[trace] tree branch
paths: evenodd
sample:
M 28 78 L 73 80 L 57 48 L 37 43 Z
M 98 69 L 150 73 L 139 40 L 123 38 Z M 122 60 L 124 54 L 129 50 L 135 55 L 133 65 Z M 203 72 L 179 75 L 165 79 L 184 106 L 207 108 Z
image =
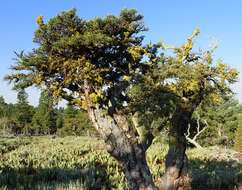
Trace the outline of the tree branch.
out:
M 138 116 L 138 112 L 137 112 L 133 115 L 132 120 L 132 121 L 137 132 L 139 136 L 139 141 L 142 145 L 145 151 L 147 150 L 152 143 L 154 138 L 154 135 L 152 134 L 152 130 L 146 130 L 145 126 L 143 125 L 139 125 Z M 151 124 L 151 128 L 153 124 L 154 126 L 154 120 Z
M 196 111 L 197 118 L 198 116 L 197 121 L 197 131 L 196 135 L 192 138 L 188 137 L 190 136 L 190 122 L 188 125 L 187 134 L 185 134 L 185 139 L 186 137 L 187 141 L 194 145 L 194 146 L 198 148 L 202 148 L 201 145 L 196 142 L 196 138 L 207 128 L 209 127 L 209 126 L 206 120 L 204 120 L 204 122 L 206 125 L 201 131 L 200 128 L 200 124 L 199 119 L 200 121 L 200 116 Z

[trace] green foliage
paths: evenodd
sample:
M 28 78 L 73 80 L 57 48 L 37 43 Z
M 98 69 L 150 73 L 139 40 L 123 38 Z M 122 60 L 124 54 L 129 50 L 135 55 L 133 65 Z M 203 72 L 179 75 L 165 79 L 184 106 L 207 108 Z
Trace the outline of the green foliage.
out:
M 76 108 L 73 104 L 69 103 L 68 102 L 67 107 L 64 111 L 63 116 L 63 125 L 62 127 L 58 129 L 57 134 L 61 136 L 82 135 L 96 135 L 95 131 L 94 133 L 94 128 L 91 123 L 86 112 L 84 110 L 80 110 Z
M 157 75 L 157 68 L 153 68 L 152 73 L 148 72 L 144 76 L 138 75 L 136 80 L 133 84 L 132 88 L 127 89 L 128 95 L 130 99 L 128 103 L 129 111 L 133 112 L 138 111 L 140 114 L 140 124 L 145 125 L 147 130 L 150 126 L 153 121 L 157 121 L 159 126 L 167 120 L 167 119 L 175 108 L 175 104 L 176 98 L 172 92 L 168 89 L 161 85 L 160 81 Z
M 0 97 L 0 118 L 6 117 L 7 115 L 7 104 L 5 102 L 3 97 L 1 95 Z
M 34 113 L 34 107 L 29 105 L 27 99 L 28 96 L 24 89 L 20 89 L 18 92 L 17 97 L 18 101 L 16 105 L 14 105 L 14 114 L 13 116 L 16 123 L 17 127 L 14 132 L 17 133 L 23 133 L 27 134 L 29 133 L 29 129 Z
M 73 137 L 52 139 L 49 137 L 36 137 L 32 139 L 32 143 L 26 146 L 22 147 L 7 154 L 0 158 L 0 168 L 1 176 L 0 185 L 1 187 L 5 185 L 9 188 L 25 189 L 31 186 L 32 189 L 37 189 L 38 186 L 56 186 L 61 184 L 66 185 L 71 182 L 77 185 L 79 182 L 84 187 L 90 189 L 127 189 L 124 176 L 117 162 L 109 156 L 107 152 L 103 150 L 103 142 L 97 141 L 97 139 Z M 7 180 L 11 175 L 11 181 Z
M 242 152 L 242 121 L 240 117 L 240 122 L 239 122 L 237 130 L 235 136 L 235 143 L 234 147 L 236 151 Z
M 52 18 L 48 22 L 44 22 L 43 16 L 39 16 L 36 21 L 39 26 L 34 35 L 34 41 L 38 46 L 29 53 L 16 53 L 16 62 L 12 69 L 15 73 L 4 78 L 13 83 L 16 89 L 29 87 L 35 85 L 42 89 L 46 89 L 53 94 L 56 102 L 63 98 L 87 111 L 93 122 L 96 118 L 96 125 L 101 117 L 105 117 L 105 122 L 97 128 L 109 144 L 112 151 L 129 143 L 132 148 L 133 144 L 142 145 L 144 152 L 151 145 L 154 138 L 167 123 L 171 126 L 174 144 L 186 147 L 184 141 L 178 142 L 184 134 L 185 130 L 194 110 L 201 104 L 220 102 L 224 97 L 233 93 L 229 85 L 235 83 L 238 78 L 238 71 L 219 61 L 215 62 L 212 57 L 217 44 L 211 49 L 197 53 L 192 52 L 194 44 L 193 40 L 200 33 L 198 29 L 188 38 L 186 43 L 180 47 L 172 47 L 174 54 L 166 57 L 158 52 L 162 49 L 169 49 L 161 43 L 143 46 L 143 32 L 147 30 L 142 21 L 143 16 L 134 9 L 129 10 L 123 9 L 118 17 L 110 14 L 104 18 L 95 18 L 91 20 L 83 20 L 78 17 L 75 9 L 64 11 Z M 63 127 L 58 129 L 70 134 L 70 130 L 75 131 L 82 121 L 76 119 L 77 111 L 69 106 L 64 113 Z M 138 124 L 132 128 L 126 122 L 127 112 L 131 119 L 138 119 Z M 67 165 L 71 167 L 78 163 L 78 159 L 74 162 L 69 161 Z M 174 150 L 178 153 L 184 151 L 173 146 Z M 48 167 L 58 167 L 54 164 L 47 163 Z M 107 120 L 107 127 L 110 118 L 110 127 L 105 128 Z M 33 153 L 27 153 L 27 157 L 31 157 Z M 58 121 L 58 126 L 63 125 Z M 138 138 L 140 144 L 136 144 Z M 57 166 L 63 169 L 63 165 Z M 118 161 L 122 159 L 117 156 Z M 117 127 L 115 131 L 113 125 Z M 113 134 L 115 138 L 110 138 Z M 75 160 L 66 156 L 70 160 Z M 103 111 L 104 115 L 99 113 Z M 66 157 L 62 155 L 61 159 Z
M 205 120 L 208 124 L 208 128 L 199 136 L 198 141 L 203 145 L 209 146 L 216 145 L 220 145 L 228 147 L 232 147 L 234 145 L 235 133 L 238 126 L 238 123 L 242 113 L 242 105 L 238 103 L 239 102 L 232 97 L 228 97 L 228 98 L 224 100 L 220 103 L 209 105 L 201 105 L 197 110 L 198 115 L 199 113 L 201 124 L 200 122 L 201 126 L 205 126 Z M 196 121 L 196 114 L 194 114 L 194 118 Z
M 43 91 L 41 94 L 38 107 L 34 108 L 28 105 L 26 93 L 20 92 L 24 94 L 24 96 L 20 95 L 20 99 L 17 104 L 9 104 L 5 103 L 3 98 L 0 98 L 0 114 L 2 114 L 0 118 L 0 133 L 7 136 L 15 134 L 35 135 L 48 134 L 54 134 L 56 133 L 61 136 L 74 135 L 97 135 L 91 123 L 88 118 L 86 111 L 77 109 L 73 104 L 68 104 L 66 109 L 62 108 L 58 108 L 58 109 L 54 107 L 53 96 L 46 91 Z M 22 113 L 18 113 L 20 109 Z
M 2 131 L 2 133 L 6 132 L 7 130 L 9 121 L 8 116 L 9 116 L 8 109 L 8 104 L 6 104 L 3 97 L 1 95 L 0 97 L 0 131 Z
M 198 105 L 202 102 L 210 102 L 208 103 L 219 102 L 226 94 L 231 94 L 231 90 L 228 84 L 232 84 L 238 81 L 238 72 L 235 68 L 231 68 L 229 65 L 225 64 L 220 60 L 214 61 L 213 56 L 214 51 L 218 44 L 215 44 L 212 48 L 205 51 L 201 51 L 195 54 L 193 48 L 194 44 L 193 39 L 201 32 L 197 29 L 192 35 L 192 36 L 188 38 L 186 43 L 180 47 L 171 47 L 167 46 L 167 49 L 172 48 L 174 51 L 175 56 L 166 60 L 164 64 L 161 65 L 161 75 L 164 80 L 165 86 L 167 87 L 183 99 L 183 101 L 188 101 L 186 106 L 190 106 Z
M 10 137 L 0 137 L 0 155 L 10 152 L 16 149 L 20 148 L 20 146 L 24 146 L 30 144 L 31 142 L 29 138 L 24 138 L 16 137 L 18 138 Z
M 213 54 L 217 44 L 211 49 L 194 53 L 194 38 L 199 34 L 199 30 L 196 30 L 192 36 L 188 38 L 186 43 L 180 47 L 166 47 L 161 43 L 153 47 L 154 49 L 153 55 L 157 58 L 142 75 L 139 73 L 134 77 L 136 77 L 132 87 L 128 89 L 129 100 L 128 105 L 130 110 L 134 112 L 139 111 L 139 124 L 144 125 L 146 133 L 148 130 L 154 136 L 156 136 L 164 126 L 174 126 L 170 129 L 176 130 L 175 129 L 182 131 L 179 135 L 183 135 L 186 131 L 187 127 L 193 113 L 200 104 L 220 104 L 227 96 L 232 94 L 229 84 L 232 84 L 236 82 L 238 78 L 238 71 L 235 69 L 230 67 L 219 60 L 216 63 L 213 59 Z M 159 55 L 155 49 L 160 47 L 165 50 L 170 48 L 174 49 L 174 53 L 167 57 L 163 54 Z M 234 132 L 233 126 L 229 131 Z
M 79 18 L 76 14 L 76 9 L 68 10 L 50 19 L 46 24 L 41 15 L 37 20 L 38 28 L 35 32 L 34 37 L 34 41 L 39 47 L 27 54 L 22 53 L 17 54 L 16 63 L 11 69 L 17 72 L 4 78 L 15 83 L 15 88 L 24 88 L 32 85 L 36 85 L 43 89 L 46 88 L 53 93 L 54 97 L 58 101 L 60 97 L 64 98 L 72 102 L 85 109 L 98 105 L 106 110 L 106 113 L 111 115 L 115 112 L 124 108 L 125 103 L 130 103 L 130 108 L 137 108 L 144 107 L 137 111 L 143 110 L 144 118 L 152 118 L 157 119 L 157 115 L 162 114 L 166 117 L 170 116 L 169 112 L 173 112 L 174 108 L 181 109 L 191 112 L 202 102 L 216 102 L 221 101 L 221 97 L 232 92 L 228 85 L 237 81 L 238 73 L 236 69 L 230 67 L 219 60 L 215 63 L 213 59 L 213 53 L 218 44 L 211 49 L 197 53 L 193 53 L 194 39 L 200 32 L 198 29 L 188 38 L 186 43 L 180 47 L 172 47 L 174 54 L 169 57 L 165 57 L 164 54 L 159 54 L 160 49 L 169 49 L 169 46 L 166 47 L 161 43 L 142 46 L 143 37 L 140 33 L 147 30 L 142 21 L 143 16 L 134 9 L 129 10 L 125 9 L 121 11 L 119 18 L 113 15 L 109 15 L 103 19 L 98 17 L 94 19 L 86 21 Z M 136 92 L 129 93 L 130 88 L 143 93 L 138 97 Z M 147 96 L 149 104 L 143 102 Z
M 76 14 L 76 9 L 65 11 L 49 20 L 48 23 L 44 23 L 42 15 L 37 20 L 39 28 L 35 32 L 34 41 L 39 47 L 28 54 L 21 53 L 17 54 L 16 65 L 10 68 L 18 72 L 12 75 L 6 76 L 6 79 L 15 82 L 15 88 L 26 87 L 30 86 L 34 84 L 42 88 L 46 88 L 53 93 L 57 101 L 59 97 L 64 98 L 77 104 L 82 107 L 98 105 L 108 106 L 111 98 L 111 93 L 121 88 L 127 88 L 129 82 L 132 76 L 138 68 L 143 67 L 140 63 L 145 52 L 141 45 L 143 37 L 140 33 L 147 30 L 144 26 L 142 20 L 143 16 L 137 13 L 135 9 L 121 11 L 119 18 L 113 15 L 109 15 L 102 19 L 97 17 L 96 19 L 86 21 L 79 18 Z M 122 106 L 123 99 L 120 103 L 116 103 L 112 102 L 112 106 Z M 121 97 L 121 91 L 116 96 Z M 28 72 L 21 72 L 24 70 Z
M 67 104 L 67 107 L 64 112 L 64 127 L 70 128 L 71 130 L 75 131 L 75 128 L 77 128 L 77 126 L 79 123 L 77 120 L 78 116 L 77 118 L 78 111 L 76 107 L 72 104 L 68 103 L 70 104 Z
M 33 117 L 33 118 L 32 122 L 35 128 L 35 132 L 36 134 L 43 133 L 47 134 L 48 133 L 52 133 L 56 132 L 56 113 L 54 108 L 53 97 L 51 94 L 46 91 L 42 91 L 40 96 L 39 103 L 39 104 L 35 112 L 35 114 Z
M 57 112 L 56 121 L 56 126 L 57 130 L 63 127 L 64 119 L 64 108 L 60 107 L 61 108 L 58 108 L 56 112 Z

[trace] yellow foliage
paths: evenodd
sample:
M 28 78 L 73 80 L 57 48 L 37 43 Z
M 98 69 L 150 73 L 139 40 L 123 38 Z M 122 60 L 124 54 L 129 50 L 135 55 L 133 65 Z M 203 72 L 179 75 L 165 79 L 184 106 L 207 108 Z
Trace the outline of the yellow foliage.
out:
M 124 76 L 124 80 L 129 81 L 130 81 L 131 77 L 129 76 Z
M 41 15 L 37 17 L 36 22 L 38 25 L 39 26 L 43 25 L 43 15 Z
M 98 95 L 95 93 L 91 93 L 89 96 L 91 99 L 93 103 L 97 103 L 98 99 Z
M 215 102 L 213 103 L 220 104 L 222 101 L 222 97 L 220 95 L 213 93 L 211 95 L 210 93 L 209 100 L 211 102 Z
M 145 50 L 140 46 L 133 46 L 128 49 L 128 50 L 130 54 L 131 54 L 134 59 L 138 59 L 142 57 L 142 54 L 141 53 Z
M 69 59 L 67 62 L 66 60 L 63 64 L 64 68 L 65 67 L 69 64 Z

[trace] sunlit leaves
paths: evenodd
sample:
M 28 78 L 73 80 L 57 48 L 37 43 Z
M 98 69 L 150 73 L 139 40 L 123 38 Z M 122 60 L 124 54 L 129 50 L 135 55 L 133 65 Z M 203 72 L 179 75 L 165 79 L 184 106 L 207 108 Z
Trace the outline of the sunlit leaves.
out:
M 201 103 L 201 101 L 216 102 L 220 101 L 223 96 L 232 93 L 230 89 L 229 84 L 237 82 L 238 76 L 238 72 L 235 68 L 231 68 L 230 66 L 225 64 L 220 60 L 214 63 L 213 54 L 214 50 L 217 48 L 218 44 L 216 42 L 211 49 L 203 52 L 194 53 L 194 44 L 193 39 L 200 33 L 198 28 L 192 35 L 192 36 L 188 38 L 186 43 L 180 47 L 171 47 L 167 46 L 167 48 L 172 48 L 174 51 L 174 57 L 167 59 L 166 64 L 161 65 L 160 70 L 161 74 L 165 80 L 165 86 L 175 93 L 181 97 L 185 97 L 189 99 L 193 104 L 197 105 Z
M 126 80 L 126 82 L 131 81 L 132 77 L 141 65 L 141 61 L 145 51 L 141 44 L 144 37 L 138 33 L 148 30 L 144 26 L 142 20 L 143 16 L 134 9 L 129 10 L 125 9 L 120 13 L 119 17 L 112 15 L 102 18 L 97 17 L 91 20 L 82 20 L 76 14 L 76 9 L 68 11 L 64 11 L 52 18 L 46 23 L 43 19 L 42 15 L 37 18 L 38 29 L 35 31 L 34 42 L 40 46 L 27 54 L 22 53 L 17 55 L 16 64 L 11 68 L 17 73 L 6 77 L 7 80 L 14 81 L 17 89 L 19 87 L 24 88 L 32 85 L 36 85 L 41 88 L 47 88 L 55 97 L 58 102 L 59 97 L 67 98 L 71 98 L 73 102 L 79 102 L 79 105 L 85 105 L 81 101 L 92 102 L 91 105 L 108 103 L 108 98 L 103 91 L 104 88 L 120 88 Z M 89 99 L 84 92 L 87 88 L 84 84 L 84 80 L 88 86 L 88 91 Z
M 39 26 L 41 26 L 43 23 L 43 15 L 39 15 L 41 16 L 37 17 L 36 22 L 38 25 Z

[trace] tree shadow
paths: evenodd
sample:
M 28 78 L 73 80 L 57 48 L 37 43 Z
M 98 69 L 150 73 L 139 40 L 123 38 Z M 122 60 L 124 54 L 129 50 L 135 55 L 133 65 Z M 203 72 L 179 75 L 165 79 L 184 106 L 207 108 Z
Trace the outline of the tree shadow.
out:
M 242 164 L 238 161 L 233 160 L 229 161 L 218 160 L 214 159 L 213 160 L 203 159 L 205 160 L 197 159 L 191 159 L 189 164 L 189 175 L 192 180 L 191 181 L 191 186 L 192 190 L 206 190 L 210 189 L 217 190 L 241 190 L 238 188 L 242 183 Z

